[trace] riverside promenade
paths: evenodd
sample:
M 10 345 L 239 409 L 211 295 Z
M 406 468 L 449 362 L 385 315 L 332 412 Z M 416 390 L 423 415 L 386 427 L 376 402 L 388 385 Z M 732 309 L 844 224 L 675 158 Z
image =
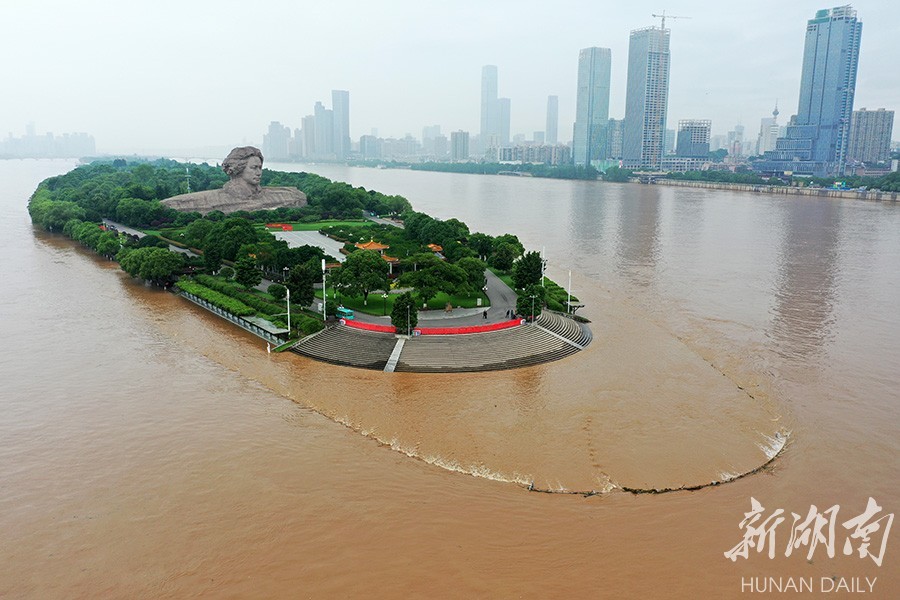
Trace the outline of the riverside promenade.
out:
M 338 322 L 315 334 L 301 340 L 290 349 L 294 352 L 321 361 L 352 367 L 393 372 L 447 373 L 501 370 L 527 366 L 558 360 L 584 349 L 593 337 L 587 326 L 561 314 L 544 312 L 532 324 L 509 316 L 515 310 L 516 294 L 491 272 L 487 271 L 487 294 L 491 302 L 490 308 L 458 309 L 451 311 L 419 311 L 419 334 L 408 337 L 374 329 L 390 329 L 390 317 L 378 317 L 357 312 L 354 322 Z

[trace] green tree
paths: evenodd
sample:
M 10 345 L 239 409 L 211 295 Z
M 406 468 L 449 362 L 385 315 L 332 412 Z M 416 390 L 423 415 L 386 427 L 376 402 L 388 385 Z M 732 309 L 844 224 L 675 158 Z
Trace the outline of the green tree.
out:
M 465 271 L 467 285 L 473 290 L 480 290 L 484 285 L 485 277 L 484 272 L 487 266 L 483 261 L 473 257 L 467 257 L 459 259 L 455 264 Z
M 513 264 L 512 273 L 512 279 L 515 287 L 521 289 L 533 284 L 540 284 L 543 272 L 543 260 L 538 252 L 528 252 Z
M 386 291 L 389 287 L 389 266 L 379 253 L 369 250 L 358 250 L 348 256 L 338 272 L 336 278 L 337 282 L 347 294 L 353 296 L 362 295 L 366 306 L 368 294 L 372 291 L 380 289 Z
M 613 166 L 606 169 L 603 174 L 603 180 L 613 182 L 628 182 L 634 173 L 630 170 L 621 168 L 616 166 Z
M 117 235 L 108 231 L 103 233 L 102 233 L 96 245 L 95 249 L 97 253 L 105 257 L 110 258 L 114 257 L 118 252 L 121 247 L 120 241 Z
M 216 226 L 214 222 L 204 219 L 199 219 L 194 221 L 187 226 L 184 232 L 184 241 L 189 247 L 200 248 L 210 231 Z
M 417 309 L 415 302 L 410 291 L 399 295 L 394 302 L 391 314 L 391 323 L 396 329 L 397 333 L 404 335 L 411 335 L 412 330 L 416 327 L 418 322 Z
M 39 224 L 49 231 L 61 231 L 67 222 L 72 219 L 78 219 L 83 220 L 86 215 L 84 210 L 74 202 L 59 201 L 61 202 L 49 201 L 40 211 Z
M 239 250 L 243 245 L 256 243 L 259 239 L 259 235 L 251 222 L 245 219 L 236 217 L 231 217 L 215 224 L 205 238 L 201 249 L 205 252 L 210 249 L 218 250 L 222 259 L 227 260 L 236 260 L 239 255 Z
M 486 260 L 493 250 L 493 237 L 483 233 L 476 232 L 468 237 L 468 244 L 477 254 L 482 260 Z
M 501 242 L 495 245 L 494 251 L 489 260 L 490 265 L 502 271 L 509 271 L 512 267 L 515 260 L 519 254 L 516 247 L 512 243 L 506 242 Z
M 313 259 L 304 263 L 296 265 L 290 270 L 289 275 L 285 284 L 290 291 L 292 304 L 299 304 L 305 306 L 310 305 L 314 299 L 314 284 L 321 281 L 321 273 L 318 263 Z
M 277 300 L 282 300 L 286 298 L 287 289 L 282 285 L 277 283 L 273 283 L 267 287 L 267 293 Z
M 532 284 L 525 288 L 521 295 L 517 299 L 516 311 L 518 315 L 525 315 L 528 319 L 535 318 L 540 315 L 546 299 L 546 288 L 536 284 Z
M 184 259 L 182 255 L 163 248 L 147 247 L 149 248 L 129 249 L 124 250 L 117 255 L 121 268 L 131 276 L 161 284 L 167 282 L 172 279 L 174 275 L 182 269 L 184 264 Z
M 203 263 L 205 268 L 211 273 L 213 273 L 218 270 L 222 260 L 222 254 L 221 249 L 217 246 L 211 246 L 203 251 Z
M 471 290 L 467 282 L 467 272 L 458 266 L 450 264 L 444 261 L 439 261 L 433 265 L 404 275 L 404 280 L 414 287 L 424 305 L 439 293 L 444 292 L 449 294 L 470 292 Z
M 257 268 L 255 260 L 249 256 L 245 256 L 238 259 L 235 263 L 235 280 L 241 285 L 249 289 L 259 284 L 262 280 L 262 272 Z

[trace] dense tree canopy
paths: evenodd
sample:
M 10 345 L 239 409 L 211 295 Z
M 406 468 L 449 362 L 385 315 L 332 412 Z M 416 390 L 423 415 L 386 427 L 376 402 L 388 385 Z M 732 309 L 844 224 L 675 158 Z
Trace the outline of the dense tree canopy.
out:
M 391 314 L 391 323 L 396 329 L 397 333 L 404 335 L 410 335 L 418 323 L 417 308 L 414 300 L 410 292 L 405 292 L 397 297 L 394 303 Z
M 336 274 L 335 280 L 345 293 L 352 296 L 362 295 L 366 305 L 369 292 L 376 290 L 388 290 L 390 284 L 388 276 L 389 272 L 389 266 L 378 252 L 368 250 L 358 250 L 347 256 L 343 264 Z
M 159 284 L 164 284 L 174 279 L 175 275 L 180 272 L 184 265 L 184 259 L 182 255 L 163 248 L 148 247 L 150 248 L 123 249 L 117 257 L 122 269 L 132 276 Z
M 535 284 L 540 284 L 543 273 L 543 260 L 539 253 L 535 252 L 529 252 L 524 254 L 521 258 L 514 263 L 512 271 L 512 277 L 515 288 L 525 288 L 530 285 Z

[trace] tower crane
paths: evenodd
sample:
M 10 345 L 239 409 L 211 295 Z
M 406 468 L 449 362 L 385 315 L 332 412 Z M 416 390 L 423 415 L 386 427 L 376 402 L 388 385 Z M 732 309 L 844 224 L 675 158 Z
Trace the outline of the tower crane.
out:
M 665 30 L 665 21 L 667 17 L 671 19 L 689 19 L 692 17 L 684 16 L 680 16 L 666 15 L 666 11 L 664 9 L 661 14 L 652 14 L 651 16 L 655 18 L 661 18 L 661 29 Z

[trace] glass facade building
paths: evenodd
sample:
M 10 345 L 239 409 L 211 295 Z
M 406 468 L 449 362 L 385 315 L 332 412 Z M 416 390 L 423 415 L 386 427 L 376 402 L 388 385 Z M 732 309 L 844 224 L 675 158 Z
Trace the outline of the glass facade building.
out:
M 575 165 L 590 165 L 592 161 L 605 158 L 606 141 L 605 132 L 609 117 L 609 107 L 611 68 L 611 49 L 592 47 L 580 50 L 579 55 L 576 105 L 576 116 L 573 135 L 573 157 Z
M 776 174 L 786 172 L 815 176 L 842 175 L 847 157 L 862 26 L 854 10 L 849 5 L 816 11 L 815 17 L 807 22 L 797 115 L 793 116 L 784 136 L 777 139 L 775 149 L 764 154 L 764 159 L 756 163 L 755 168 L 762 172 Z

